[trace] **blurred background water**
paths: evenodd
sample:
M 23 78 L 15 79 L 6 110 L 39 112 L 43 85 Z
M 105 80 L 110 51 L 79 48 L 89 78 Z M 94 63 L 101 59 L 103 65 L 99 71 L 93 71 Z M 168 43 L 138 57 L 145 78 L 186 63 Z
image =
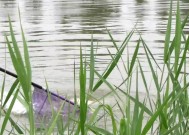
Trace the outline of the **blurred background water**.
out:
M 74 62 L 75 60 L 76 72 L 76 78 L 78 81 L 79 54 L 80 44 L 86 54 L 90 54 L 91 36 L 93 33 L 94 42 L 94 46 L 96 49 L 98 44 L 98 53 L 96 59 L 96 69 L 101 73 L 102 73 L 111 59 L 107 49 L 113 54 L 115 53 L 115 49 L 107 33 L 106 28 L 111 32 L 118 45 L 123 41 L 127 33 L 131 31 L 134 27 L 136 25 L 137 30 L 141 33 L 143 38 L 149 47 L 160 65 L 161 65 L 163 57 L 163 51 L 166 27 L 168 17 L 169 5 L 170 1 L 160 0 L 0 0 L 0 66 L 5 68 L 5 57 L 7 57 L 6 62 L 6 68 L 9 70 L 14 71 L 8 53 L 5 53 L 5 43 L 4 36 L 5 34 L 9 35 L 8 20 L 8 14 L 11 18 L 19 44 L 21 42 L 18 7 L 20 8 L 22 23 L 28 43 L 31 60 L 33 78 L 33 81 L 42 85 L 45 86 L 45 77 L 51 90 L 63 93 L 63 95 L 73 95 L 74 85 Z M 185 0 L 181 0 L 180 4 L 181 6 L 181 12 L 182 18 L 186 16 L 189 10 L 189 1 Z M 129 42 L 128 51 L 129 55 L 132 56 L 134 48 L 139 37 L 137 32 L 132 38 L 130 44 Z M 147 67 L 147 61 L 144 55 L 144 50 L 139 50 L 139 58 L 145 71 L 149 71 Z M 113 83 L 121 83 L 121 78 L 117 70 L 110 75 L 109 80 Z M 173 14 L 175 14 L 176 1 L 174 4 L 174 10 Z M 188 27 L 187 25 L 184 32 L 188 33 Z M 75 87 L 79 87 L 77 83 Z M 124 57 L 127 57 L 126 52 Z

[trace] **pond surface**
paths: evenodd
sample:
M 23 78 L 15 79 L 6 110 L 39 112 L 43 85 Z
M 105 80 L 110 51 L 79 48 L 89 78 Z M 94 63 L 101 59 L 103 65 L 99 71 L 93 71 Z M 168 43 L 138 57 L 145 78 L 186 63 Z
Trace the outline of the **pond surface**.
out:
M 98 53 L 96 61 L 96 68 L 101 74 L 111 59 L 109 55 L 108 49 L 114 54 L 115 50 L 109 36 L 108 36 L 106 28 L 111 32 L 118 45 L 123 41 L 127 33 L 131 31 L 135 25 L 139 32 L 141 32 L 143 38 L 160 64 L 162 63 L 164 41 L 167 21 L 169 8 L 169 1 L 161 0 L 0 0 L 0 43 L 1 41 L 0 50 L 0 57 L 1 67 L 4 67 L 5 63 L 4 34 L 8 32 L 8 15 L 10 15 L 18 41 L 19 43 L 21 40 L 19 22 L 18 5 L 20 9 L 23 27 L 27 38 L 31 59 L 33 75 L 33 81 L 42 85 L 45 86 L 45 77 L 50 88 L 55 91 L 57 90 L 62 93 L 73 95 L 74 85 L 74 60 L 75 62 L 76 69 L 79 69 L 79 54 L 80 44 L 86 54 L 90 54 L 91 36 L 93 34 L 94 43 L 95 49 L 98 43 Z M 133 55 L 133 49 L 139 37 L 137 32 L 132 38 L 128 48 L 129 55 Z M 181 0 L 180 4 L 181 6 L 181 13 L 183 17 L 188 13 L 189 2 L 186 0 Z M 143 51 L 141 49 L 139 57 L 143 67 L 147 66 L 146 59 Z M 121 78 L 117 77 L 117 71 L 110 76 L 110 80 L 115 83 L 120 82 Z M 9 58 L 7 58 L 7 69 L 13 71 L 13 67 Z M 76 71 L 76 77 L 78 81 L 78 70 Z M 188 27 L 186 27 L 186 32 L 188 32 Z M 77 83 L 75 87 L 79 87 Z M 144 68 L 147 72 L 149 70 Z

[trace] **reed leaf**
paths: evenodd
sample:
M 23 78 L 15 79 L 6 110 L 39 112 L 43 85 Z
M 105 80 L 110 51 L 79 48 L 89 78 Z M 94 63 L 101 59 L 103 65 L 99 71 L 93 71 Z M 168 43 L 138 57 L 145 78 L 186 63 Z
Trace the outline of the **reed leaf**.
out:
M 25 134 L 23 132 L 17 123 L 15 123 L 13 119 L 10 117 L 9 116 L 9 120 L 11 124 L 17 132 L 19 134 Z
M 138 121 L 139 117 L 139 113 L 140 109 L 139 111 L 140 108 L 138 104 L 139 103 L 139 99 L 138 86 L 138 69 L 137 67 L 136 76 L 136 91 L 135 98 L 137 102 L 134 104 L 134 109 L 132 121 L 131 126 L 131 134 L 134 135 L 136 134 L 136 129 L 135 131 Z
M 145 45 L 146 51 L 147 52 L 148 52 L 152 59 L 155 63 L 159 70 L 162 72 L 162 70 L 156 60 L 154 56 L 147 45 L 146 44 L 142 37 L 141 36 L 141 40 L 144 47 Z
M 118 52 L 119 50 L 119 49 L 112 35 L 108 29 L 107 29 L 109 37 L 110 37 L 111 41 L 116 49 Z M 125 66 L 123 58 L 121 56 L 121 62 L 122 60 L 123 66 L 125 71 L 128 72 L 126 66 Z M 127 39 L 126 37 L 125 42 Z M 123 45 L 123 44 L 122 43 L 122 45 Z
M 116 88 L 126 96 L 128 97 L 126 98 L 128 98 L 134 102 L 136 104 L 137 102 L 141 109 L 142 109 L 150 116 L 154 115 L 153 114 L 146 106 L 145 104 L 141 103 L 141 102 L 136 100 L 135 98 L 131 96 L 127 93 L 118 87 Z
M 122 118 L 120 121 L 120 125 L 119 134 L 122 135 L 126 135 L 127 131 L 127 122 L 125 118 Z
M 173 51 L 175 46 L 176 36 L 174 36 L 173 40 L 169 48 L 169 50 L 166 57 L 165 63 L 167 63 Z M 186 24 L 188 20 L 189 15 L 187 15 L 181 25 L 182 31 L 186 25 Z
M 147 82 L 145 77 L 144 72 L 141 65 L 140 61 L 138 59 L 139 69 L 140 67 L 140 72 L 142 77 L 143 83 L 145 87 L 148 98 L 148 99 L 150 106 L 151 110 L 153 110 L 152 105 L 152 103 L 150 99 L 149 88 L 148 90 Z
M 159 95 L 161 91 L 158 80 L 157 75 L 156 76 L 155 71 L 153 67 L 149 56 L 147 50 L 146 46 L 143 44 L 144 46 L 145 53 L 147 57 L 147 58 L 150 68 L 153 78 L 157 91 L 158 97 L 160 100 L 160 95 Z
M 2 107 L 5 107 L 6 104 L 10 98 L 13 94 L 17 85 L 18 85 L 19 81 L 17 78 L 16 80 L 11 87 L 3 103 Z
M 175 38 L 176 36 L 175 41 L 175 55 L 174 70 L 175 75 L 177 73 L 177 69 L 179 61 L 180 52 L 181 42 L 181 31 L 182 33 L 181 24 L 180 11 L 179 4 L 179 0 L 177 2 L 177 8 L 176 19 L 176 23 Z
M 143 125 L 144 113 L 144 111 L 142 107 L 141 109 L 138 117 L 138 121 L 136 127 L 137 131 L 136 129 L 135 135 L 137 135 L 141 134 Z
M 1 89 L 0 96 L 1 101 L 2 101 L 5 100 L 2 98 L 4 98 L 3 94 L 4 96 L 5 84 L 6 75 L 4 74 L 2 85 Z M 1 102 L 0 105 L 0 106 L 4 106 L 2 104 L 4 103 Z
M 135 31 L 131 31 L 128 35 L 126 39 L 128 39 L 124 41 L 124 43 L 116 54 L 114 58 L 111 62 L 111 63 L 108 68 L 104 73 L 102 77 L 105 79 L 108 77 L 113 70 L 114 68 L 117 64 L 126 46 L 134 32 Z M 94 92 L 96 89 L 98 89 L 98 87 L 104 82 L 100 79 L 96 84 L 93 89 Z
M 81 134 L 84 135 L 85 131 L 85 124 L 86 118 L 87 106 L 86 102 L 87 104 L 86 99 L 86 64 L 83 64 L 83 59 L 82 50 L 80 46 L 80 79 L 79 77 L 80 81 L 80 123 L 79 125 L 81 130 Z
M 95 62 L 94 57 L 94 53 L 93 40 L 93 36 L 92 34 L 91 40 L 91 44 L 90 57 L 90 81 L 89 88 L 91 92 L 93 88 L 94 78 L 94 68 Z
M 25 84 L 26 84 L 26 80 L 24 79 L 24 75 L 22 71 L 22 68 L 17 59 L 11 46 L 9 39 L 6 37 L 7 45 L 8 45 L 9 53 L 11 57 L 12 62 L 17 73 L 18 77 L 19 80 L 22 85 L 23 89 L 26 89 Z M 29 97 L 26 91 L 22 91 L 24 92 L 24 96 L 25 96 L 27 102 L 29 102 Z
M 108 110 L 109 114 L 111 117 L 113 129 L 113 134 L 116 135 L 117 133 L 117 128 L 115 119 L 113 114 L 112 107 L 111 107 L 108 105 L 106 105 L 106 109 Z
M 188 50 L 189 46 L 189 37 L 188 37 L 186 42 L 184 50 L 183 55 L 181 59 L 181 61 L 179 65 L 177 73 L 176 72 L 175 79 L 177 80 L 179 75 L 180 75 L 181 70 L 183 66 L 184 62 L 186 59 L 186 54 Z
M 17 44 L 17 42 L 15 38 L 15 34 L 14 33 L 13 28 L 10 17 L 9 18 L 9 25 L 11 37 L 14 50 L 15 50 L 15 54 L 18 61 L 18 65 L 19 63 L 21 67 L 24 68 L 25 67 L 21 54 L 19 50 L 19 48 Z M 25 71 L 23 71 L 23 75 L 25 76 L 26 75 Z
M 140 39 L 139 39 L 136 47 L 133 55 L 129 69 L 128 76 L 130 76 L 132 71 L 137 57 L 140 44 Z
M 96 127 L 97 126 L 92 126 L 87 124 L 86 127 L 88 128 L 94 133 L 98 135 L 115 135 L 110 132 L 102 128 Z
M 180 128 L 178 127 L 182 125 L 181 124 L 184 122 L 182 121 L 178 123 L 165 132 L 161 133 L 163 135 L 167 135 L 171 134 L 174 130 Z
M 170 40 L 171 32 L 172 17 L 172 0 L 170 2 L 169 17 L 167 25 L 166 35 L 165 38 L 164 53 L 164 60 L 165 64 L 167 61 L 166 60 L 166 56 L 169 55 L 168 52 Z
M 0 135 L 3 135 L 8 121 L 10 117 L 11 111 L 16 100 L 17 95 L 19 91 L 19 88 L 17 88 L 17 90 L 15 92 L 15 94 L 8 109 L 6 112 L 6 114 L 2 124 Z M 16 89 L 17 85 L 15 88 Z
M 158 108 L 154 114 L 149 120 L 145 126 L 142 131 L 142 134 L 140 135 L 146 135 L 149 130 L 152 126 L 154 122 L 159 115 L 161 115 L 161 113 L 163 109 L 170 100 L 170 104 L 169 105 L 173 104 L 173 102 L 177 100 L 180 96 L 181 92 L 182 93 L 188 88 L 189 84 L 189 83 L 178 92 L 180 93 L 175 96 L 174 95 L 176 89 L 173 89 L 173 90 L 165 100 Z
M 105 107 L 103 105 L 99 105 L 92 114 L 92 115 L 88 121 L 88 123 L 86 124 L 91 125 L 93 123 L 98 115 L 99 112 L 102 107 Z
M 50 123 L 48 128 L 47 129 L 46 133 L 44 134 L 48 135 L 52 134 L 53 131 L 55 126 L 56 126 L 58 118 L 63 115 L 61 115 L 62 109 L 64 104 L 61 104 L 61 105 L 57 113 L 54 115 L 56 117 L 53 117 L 51 122 Z

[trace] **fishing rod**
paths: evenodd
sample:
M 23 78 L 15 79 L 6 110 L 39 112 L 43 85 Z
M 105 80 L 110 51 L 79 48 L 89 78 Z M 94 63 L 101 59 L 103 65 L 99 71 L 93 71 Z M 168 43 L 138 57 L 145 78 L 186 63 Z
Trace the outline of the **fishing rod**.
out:
M 72 104 L 70 105 L 75 105 L 75 103 L 69 100 L 64 97 L 58 95 L 54 93 L 49 91 L 50 90 L 45 89 L 40 85 L 33 82 L 31 82 L 31 85 L 35 87 L 43 90 L 47 93 L 48 91 L 49 94 L 61 99 L 68 103 Z M 19 77 L 15 74 L 11 72 L 0 67 L 0 71 L 5 73 L 13 77 L 17 78 Z

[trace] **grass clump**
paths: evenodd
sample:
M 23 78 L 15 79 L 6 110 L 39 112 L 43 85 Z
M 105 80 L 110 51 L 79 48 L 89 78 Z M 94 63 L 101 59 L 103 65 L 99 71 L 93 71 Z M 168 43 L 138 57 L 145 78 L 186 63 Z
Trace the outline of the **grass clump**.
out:
M 184 34 L 183 30 L 187 22 L 188 16 L 182 22 L 181 19 L 179 5 L 179 1 L 177 1 L 176 17 L 176 21 L 174 38 L 171 41 L 171 33 L 174 28 L 172 26 L 172 15 L 173 10 L 171 1 L 164 47 L 163 66 L 158 65 L 152 53 L 141 36 L 139 37 L 133 54 L 131 58 L 128 54 L 126 58 L 124 55 L 132 37 L 136 33 L 140 34 L 135 27 L 127 36 L 119 47 L 110 32 L 108 31 L 111 40 L 117 52 L 114 56 L 109 50 L 111 60 L 105 70 L 102 74 L 97 71 L 95 67 L 95 60 L 98 55 L 94 48 L 93 36 L 91 42 L 91 48 L 89 62 L 87 62 L 88 60 L 82 52 L 82 48 L 80 48 L 80 70 L 79 74 L 80 86 L 80 111 L 78 117 L 73 117 L 74 112 L 70 113 L 68 119 L 65 121 L 60 114 L 62 106 L 54 114 L 46 129 L 41 130 L 36 128 L 32 104 L 31 75 L 31 69 L 28 50 L 22 26 L 21 27 L 24 49 L 24 59 L 22 57 L 17 44 L 12 27 L 10 19 L 9 22 L 12 44 L 8 37 L 6 37 L 7 43 L 13 64 L 19 78 L 13 84 L 5 101 L 7 101 L 12 93 L 14 93 L 14 97 L 8 110 L 4 110 L 4 103 L 1 108 L 5 114 L 2 126 L 0 130 L 2 135 L 5 132 L 7 123 L 9 121 L 16 134 L 23 134 L 27 133 L 32 135 L 37 133 L 46 134 L 92 134 L 117 135 L 115 134 L 126 135 L 136 135 L 157 134 L 166 135 L 170 134 L 185 135 L 189 134 L 188 127 L 189 107 L 188 92 L 189 82 L 187 81 L 186 62 L 189 45 L 189 36 Z M 13 120 L 10 113 L 19 92 L 23 92 L 23 97 L 28 107 L 29 127 L 23 126 Z M 112 72 L 117 69 L 119 71 L 123 81 L 119 84 L 111 83 L 108 78 Z M 150 72 L 146 73 L 141 63 L 139 56 L 139 51 L 145 52 L 145 54 Z M 102 84 L 106 85 L 109 91 L 105 96 L 99 97 L 94 97 L 95 92 L 99 91 Z M 91 98 L 95 99 L 98 105 L 92 113 L 89 113 L 90 105 L 87 104 Z M 151 84 L 148 80 L 150 76 L 156 93 L 154 98 L 150 95 L 151 91 L 150 86 Z M 145 96 L 142 99 L 139 91 L 141 87 L 141 83 L 146 92 Z M 89 89 L 87 89 L 87 69 L 89 69 Z M 106 102 L 107 98 L 111 97 L 113 105 Z M 121 61 L 124 71 L 120 70 L 119 64 Z M 2 85 L 2 96 L 4 89 L 4 85 Z M 98 80 L 94 81 L 97 76 Z M 42 127 L 45 123 L 41 123 Z M 133 88 L 135 93 L 132 92 Z

